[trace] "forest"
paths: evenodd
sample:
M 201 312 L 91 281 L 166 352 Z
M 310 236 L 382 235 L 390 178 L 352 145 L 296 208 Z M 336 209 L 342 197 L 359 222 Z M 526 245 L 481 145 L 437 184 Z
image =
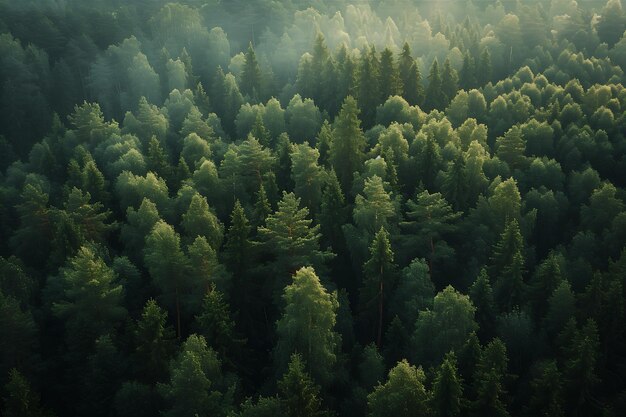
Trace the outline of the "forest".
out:
M 358 417 L 575 417 L 626 416 L 626 15 L 620 0 L 179 0 L 0 0 L 0 415 L 7 417 Z

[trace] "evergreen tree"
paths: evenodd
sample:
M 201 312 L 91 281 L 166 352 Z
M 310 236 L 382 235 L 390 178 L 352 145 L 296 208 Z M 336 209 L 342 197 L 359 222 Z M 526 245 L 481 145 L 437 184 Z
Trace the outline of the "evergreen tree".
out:
M 478 83 L 481 85 L 485 85 L 492 80 L 493 73 L 490 50 L 486 47 L 481 54 L 478 66 L 477 75 Z
M 445 108 L 447 102 L 446 95 L 443 89 L 443 82 L 437 59 L 435 59 L 432 64 L 428 78 L 429 83 L 425 93 L 424 104 L 424 109 L 427 111 L 437 109 L 441 110 Z
M 457 71 L 451 67 L 450 59 L 446 59 L 444 63 L 443 69 L 441 73 L 441 88 L 443 93 L 445 97 L 443 107 L 447 107 L 451 100 L 456 96 L 458 89 L 458 83 L 459 81 Z
M 332 134 L 333 138 L 330 147 L 330 160 L 345 193 L 352 188 L 353 174 L 360 171 L 364 160 L 365 140 L 364 134 L 360 127 L 359 112 L 356 101 L 349 95 L 345 100 L 339 114 L 335 120 Z
M 335 252 L 340 253 L 340 249 L 343 249 L 345 245 L 343 236 L 342 227 L 347 221 L 347 214 L 344 195 L 335 172 L 331 169 L 330 173 L 326 177 L 326 183 L 322 193 L 322 199 L 319 217 L 320 229 L 322 236 L 322 241 L 331 247 Z
M 321 416 L 325 414 L 322 409 L 321 401 L 319 397 L 320 389 L 313 381 L 305 370 L 305 365 L 300 355 L 295 352 L 291 357 L 287 371 L 278 383 L 279 398 L 288 417 L 312 417 Z
M 243 94 L 248 96 L 254 101 L 258 101 L 261 90 L 261 72 L 252 43 L 250 43 L 245 54 L 245 60 L 242 71 L 241 78 L 241 90 Z
M 496 277 L 495 298 L 500 308 L 506 311 L 510 311 L 513 306 L 520 306 L 525 289 L 525 284 L 523 278 L 524 269 L 523 242 L 517 219 L 511 219 L 507 224 L 501 236 L 499 241 L 494 248 L 492 260 L 492 266 L 493 276 Z
M 154 226 L 149 234 L 146 238 L 146 243 L 144 251 L 145 262 L 156 286 L 160 289 L 170 305 L 174 304 L 174 308 L 176 315 L 176 323 L 177 335 L 180 340 L 181 334 L 181 309 L 180 300 L 182 296 L 190 286 L 190 278 L 187 273 L 189 262 L 188 258 L 182 251 L 180 247 L 180 237 L 171 226 L 163 221 L 158 221 Z
M 371 310 L 371 306 L 376 300 L 377 310 L 377 320 L 370 320 L 375 323 L 375 338 L 377 346 L 380 348 L 382 344 L 382 333 L 384 325 L 384 307 L 385 293 L 389 293 L 389 288 L 385 288 L 385 283 L 390 288 L 395 271 L 394 256 L 389 239 L 389 234 L 382 226 L 375 236 L 370 246 L 370 257 L 363 267 L 366 278 L 360 295 L 361 299 L 361 303 L 364 309 Z
M 135 330 L 136 346 L 136 357 L 137 375 L 147 383 L 153 384 L 164 379 L 167 375 L 169 360 L 173 354 L 175 346 L 174 343 L 175 333 L 172 327 L 167 325 L 167 312 L 159 307 L 155 300 L 149 299 L 144 308 Z
M 443 239 L 444 235 L 454 230 L 454 222 L 460 217 L 460 213 L 455 213 L 447 202 L 440 193 L 435 193 L 431 194 L 426 190 L 417 195 L 416 199 L 407 201 L 406 222 L 400 222 L 401 227 L 409 232 L 404 237 L 405 244 L 409 247 L 422 253 L 426 252 L 429 253 L 429 273 L 432 281 L 433 269 L 433 265 L 436 259 L 444 258 L 450 254 L 451 248 L 447 245 Z
M 292 178 L 295 184 L 294 191 L 297 196 L 301 198 L 304 204 L 309 210 L 310 213 L 318 213 L 322 195 L 322 187 L 325 181 L 323 169 L 318 165 L 319 153 L 317 149 L 310 147 L 306 141 L 304 144 L 295 145 L 292 149 L 291 157 L 292 163 Z
M 381 103 L 381 86 L 379 81 L 381 76 L 380 62 L 375 49 L 372 45 L 370 49 L 363 52 L 361 58 L 358 75 L 359 76 L 358 83 L 358 103 L 360 107 L 363 122 L 366 127 L 374 125 L 376 107 Z
M 78 354 L 90 352 L 93 343 L 98 336 L 111 330 L 126 316 L 126 310 L 122 307 L 123 287 L 116 282 L 117 278 L 115 273 L 100 257 L 92 248 L 82 246 L 75 257 L 68 260 L 67 266 L 61 269 L 60 279 L 63 290 L 63 298 L 52 305 L 52 310 L 55 315 L 65 320 L 67 341 L 70 349 Z
M 380 94 L 381 92 L 380 101 L 381 103 L 386 101 L 391 96 L 400 95 L 402 92 L 402 86 L 399 71 L 394 61 L 393 53 L 389 48 L 386 48 L 381 52 L 379 78 Z
M 463 402 L 463 389 L 462 380 L 458 374 L 456 363 L 456 357 L 454 352 L 447 354 L 437 371 L 433 385 L 432 404 L 432 408 L 435 416 L 443 417 L 460 416 Z
M 494 325 L 496 317 L 496 311 L 493 293 L 488 274 L 484 267 L 470 288 L 469 294 L 472 302 L 476 309 L 476 319 L 479 326 L 478 332 L 482 340 L 485 340 L 494 333 Z
M 318 270 L 331 255 L 330 253 L 321 251 L 319 247 L 319 225 L 312 226 L 312 220 L 307 218 L 309 213 L 307 208 L 300 208 L 301 200 L 292 193 L 284 192 L 283 197 L 278 204 L 278 209 L 266 219 L 266 225 L 258 229 L 259 234 L 265 243 L 269 253 L 273 254 L 274 260 L 272 267 L 272 271 L 275 276 L 275 282 L 274 291 L 280 292 L 284 287 L 288 277 L 304 266 L 313 266 Z
M 43 409 L 40 403 L 40 396 L 32 388 L 28 380 L 16 369 L 12 369 L 8 374 L 9 379 L 7 383 L 3 388 L 7 395 L 4 399 L 4 405 L 2 409 L 2 415 L 8 417 L 43 417 L 52 415 Z
M 463 65 L 459 74 L 459 85 L 463 90 L 469 91 L 470 89 L 475 88 L 478 82 L 477 80 L 476 69 L 474 60 L 470 54 L 466 51 L 463 61 Z
M 427 415 L 429 411 L 428 400 L 428 394 L 424 386 L 425 380 L 425 376 L 423 370 L 410 365 L 406 360 L 402 360 L 394 368 L 390 370 L 387 382 L 384 384 L 380 384 L 367 396 L 368 408 L 368 416 L 373 417 L 379 417 L 396 415 L 397 416 L 417 417 Z
M 324 122 L 316 139 L 316 147 L 320 155 L 319 160 L 321 167 L 329 167 L 330 151 L 333 141 L 333 137 L 332 128 L 328 120 L 324 120 Z
M 472 405 L 473 411 L 479 415 L 487 415 L 501 417 L 509 417 L 505 400 L 507 393 L 505 383 L 508 359 L 505 345 L 503 344 L 501 340 L 496 338 L 485 347 L 482 353 L 474 375 L 474 390 L 476 394 L 476 399 Z
M 409 45 L 405 42 L 402 52 L 398 60 L 398 68 L 401 87 L 402 85 L 402 95 L 410 105 L 422 105 L 424 98 L 424 92 L 421 79 L 421 75 L 417 63 L 411 55 L 411 51 Z
M 237 283 L 241 284 L 242 275 L 249 264 L 250 251 L 252 247 L 252 243 L 250 240 L 251 227 L 245 212 L 239 201 L 237 199 L 230 217 L 230 226 L 227 233 L 226 241 L 224 251 L 224 256 L 227 264 L 234 275 Z M 236 288 L 241 288 L 238 284 Z
M 341 338 L 334 330 L 336 322 L 337 310 L 339 306 L 336 293 L 329 294 L 322 285 L 313 268 L 305 267 L 298 270 L 293 277 L 293 282 L 285 288 L 283 296 L 286 308 L 283 315 L 277 322 L 277 330 L 278 340 L 274 353 L 278 371 L 282 372 L 288 369 L 288 364 L 293 353 L 299 353 L 307 367 L 307 371 L 313 378 L 317 382 L 327 387 L 332 381 L 337 357 L 337 353 Z

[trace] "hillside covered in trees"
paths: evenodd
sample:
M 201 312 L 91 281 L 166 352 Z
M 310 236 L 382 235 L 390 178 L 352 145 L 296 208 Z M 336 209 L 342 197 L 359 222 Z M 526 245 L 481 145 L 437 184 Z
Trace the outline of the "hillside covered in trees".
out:
M 0 0 L 0 415 L 8 417 L 78 416 L 101 417 L 281 417 L 344 416 L 447 417 L 624 416 L 626 412 L 626 53 L 626 14 L 619 0 L 490 1 L 351 0 L 180 0 Z

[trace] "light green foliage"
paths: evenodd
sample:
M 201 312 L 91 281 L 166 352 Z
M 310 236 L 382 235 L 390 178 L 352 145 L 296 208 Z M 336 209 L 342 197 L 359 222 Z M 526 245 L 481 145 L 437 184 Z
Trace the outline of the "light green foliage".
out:
M 202 236 L 206 238 L 214 250 L 218 250 L 222 244 L 224 228 L 215 215 L 210 209 L 206 198 L 196 193 L 192 198 L 187 211 L 182 217 L 182 226 L 187 235 L 190 239 L 194 239 L 198 236 Z
M 415 417 L 426 415 L 429 409 L 428 402 L 428 394 L 424 386 L 426 378 L 422 369 L 411 365 L 404 359 L 396 365 L 389 373 L 388 380 L 384 384 L 380 384 L 367 396 L 368 406 L 368 416 L 373 417 L 380 417 L 394 415 L 400 416 Z
M 292 354 L 298 352 L 304 361 L 307 371 L 317 383 L 327 386 L 332 382 L 335 364 L 337 360 L 337 350 L 340 345 L 340 337 L 334 330 L 336 319 L 337 310 L 339 306 L 336 293 L 328 293 L 311 267 L 306 267 L 298 270 L 293 277 L 293 282 L 285 288 L 283 298 L 286 306 L 284 313 L 277 323 L 278 340 L 274 354 L 278 372 L 286 370 Z
M 452 350 L 458 351 L 473 331 L 478 327 L 474 319 L 476 309 L 468 296 L 460 294 L 452 286 L 448 286 L 434 297 L 433 310 L 425 310 L 420 312 L 416 322 L 413 337 L 414 354 L 419 363 L 438 363 L 446 353 Z
M 61 269 L 59 279 L 61 283 L 62 293 L 62 298 L 53 302 L 52 309 L 53 313 L 66 321 L 66 332 L 68 343 L 74 350 L 85 352 L 98 335 L 110 330 L 126 316 L 126 310 L 122 307 L 123 287 L 117 283 L 116 274 L 101 258 L 94 250 L 86 246 L 82 246 L 76 256 L 68 260 L 68 264 Z
M 180 339 L 181 333 L 180 315 L 181 317 L 180 297 L 187 292 L 190 285 L 190 278 L 187 272 L 189 261 L 187 257 L 180 248 L 180 237 L 170 225 L 160 219 L 154 226 L 147 237 L 144 252 L 145 263 L 155 284 L 162 292 L 170 307 L 174 306 L 177 322 L 177 334 Z
M 267 217 L 264 227 L 258 227 L 259 234 L 266 243 L 269 251 L 274 254 L 276 258 L 274 270 L 278 276 L 279 282 L 285 282 L 285 278 L 298 270 L 303 266 L 312 266 L 319 268 L 329 256 L 328 252 L 320 251 L 319 246 L 319 225 L 312 226 L 312 220 L 307 218 L 308 214 L 308 208 L 301 208 L 301 200 L 292 193 L 285 192 L 275 212 Z
M 322 187 L 325 182 L 325 173 L 322 168 L 318 165 L 319 153 L 317 149 L 310 147 L 306 141 L 305 143 L 293 146 L 291 155 L 292 167 L 292 178 L 295 184 L 294 191 L 297 196 L 302 199 L 304 205 L 308 208 L 311 213 L 315 213 L 320 204 L 322 195 Z
M 372 235 L 382 227 L 389 228 L 391 222 L 397 215 L 397 208 L 395 203 L 385 188 L 382 180 L 379 176 L 375 175 L 365 180 L 365 186 L 363 191 L 363 195 L 359 194 L 355 200 L 355 206 L 353 214 L 354 221 L 358 227 Z

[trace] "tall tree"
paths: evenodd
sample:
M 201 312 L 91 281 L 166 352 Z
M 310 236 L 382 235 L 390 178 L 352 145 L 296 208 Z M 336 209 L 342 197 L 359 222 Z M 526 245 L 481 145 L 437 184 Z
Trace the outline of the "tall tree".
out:
M 458 90 L 458 75 L 456 70 L 452 67 L 449 59 L 446 59 L 441 74 L 441 87 L 442 91 L 445 96 L 444 105 L 445 108 L 455 96 Z
M 437 370 L 433 386 L 432 400 L 434 415 L 440 417 L 451 417 L 461 415 L 463 400 L 463 382 L 457 371 L 457 362 L 455 352 L 449 352 Z
M 319 247 L 320 234 L 318 225 L 312 226 L 312 220 L 307 218 L 309 213 L 307 208 L 300 208 L 301 200 L 292 193 L 284 192 L 283 197 L 278 204 L 278 209 L 266 219 L 266 225 L 258 229 L 259 235 L 266 244 L 267 250 L 275 257 L 272 266 L 272 271 L 275 275 L 276 280 L 273 290 L 281 293 L 288 278 L 303 266 L 313 266 L 318 270 L 331 255 L 329 252 L 321 251 Z
M 446 234 L 451 232 L 455 229 L 454 222 L 460 217 L 460 213 L 455 213 L 440 193 L 430 193 L 426 190 L 417 195 L 416 199 L 407 201 L 406 221 L 400 223 L 401 227 L 409 233 L 404 236 L 405 244 L 420 253 L 428 252 L 429 268 L 429 273 L 432 281 L 433 265 L 436 259 L 444 259 L 454 252 L 443 239 Z
M 287 417 L 317 417 L 325 414 L 322 409 L 321 399 L 319 398 L 320 388 L 314 382 L 306 371 L 302 358 L 298 353 L 294 353 L 291 357 L 287 371 L 278 382 L 278 386 L 279 396 Z
M 159 307 L 155 300 L 149 299 L 143 310 L 141 317 L 137 323 L 135 332 L 136 344 L 136 364 L 137 374 L 147 383 L 153 384 L 164 379 L 167 375 L 169 360 L 174 352 L 175 346 L 174 342 L 175 336 L 175 332 L 172 327 L 167 325 L 167 312 Z
M 410 45 L 406 41 L 398 61 L 398 68 L 400 80 L 402 87 L 402 95 L 410 105 L 422 105 L 424 98 L 424 90 L 422 85 L 421 76 L 417 63 L 411 55 Z
M 379 78 L 380 92 L 381 93 L 380 100 L 380 104 L 387 100 L 391 96 L 400 95 L 402 92 L 402 85 L 399 71 L 394 61 L 393 52 L 388 48 L 386 48 L 381 52 Z
M 52 310 L 55 315 L 65 320 L 68 345 L 76 353 L 83 354 L 89 352 L 98 336 L 111 330 L 126 316 L 126 310 L 122 307 L 123 287 L 116 282 L 117 278 L 115 273 L 100 257 L 91 247 L 82 246 L 75 257 L 68 260 L 67 266 L 62 268 L 60 276 L 63 293 L 63 298 L 52 305 Z
M 335 331 L 337 310 L 339 306 L 336 293 L 328 293 L 311 267 L 303 267 L 297 271 L 293 278 L 293 282 L 285 288 L 283 296 L 285 303 L 284 315 L 277 321 L 277 330 L 278 340 L 274 353 L 278 371 L 282 374 L 287 368 L 292 354 L 298 352 L 306 363 L 307 371 L 317 383 L 327 387 L 332 382 L 338 349 L 340 345 L 341 338 Z
M 436 58 L 432 64 L 428 77 L 429 83 L 425 93 L 424 104 L 424 109 L 428 111 L 436 109 L 442 110 L 446 105 L 446 96 L 443 90 L 443 85 L 438 62 Z
M 293 146 L 291 154 L 292 168 L 292 178 L 295 184 L 294 191 L 297 196 L 301 198 L 304 204 L 309 210 L 312 214 L 318 213 L 322 195 L 322 187 L 325 181 L 325 173 L 322 168 L 318 165 L 319 153 L 317 149 L 310 147 L 306 141 L 305 143 Z
M 245 54 L 245 59 L 241 75 L 241 90 L 243 94 L 248 96 L 254 101 L 259 101 L 261 90 L 261 72 L 252 43 L 250 43 Z
M 348 95 L 343 104 L 341 110 L 334 122 L 333 135 L 333 140 L 330 146 L 330 160 L 345 193 L 351 190 L 353 178 L 353 174 L 360 171 L 364 160 L 365 138 L 360 126 L 359 111 L 356 100 Z
M 385 288 L 385 283 L 389 287 L 392 283 L 395 271 L 394 256 L 389 239 L 389 234 L 382 226 L 375 236 L 370 246 L 370 258 L 364 265 L 364 270 L 366 278 L 360 295 L 362 306 L 368 310 L 373 301 L 377 300 L 377 320 L 372 320 L 375 324 L 375 338 L 377 346 L 380 348 L 382 343 L 382 333 L 384 325 L 384 306 L 385 292 L 389 293 L 389 288 Z
M 159 384 L 158 388 L 170 407 L 162 415 L 169 417 L 178 417 L 198 415 L 204 415 L 225 416 L 231 404 L 230 393 L 225 390 L 221 368 L 221 364 L 216 352 L 208 346 L 203 336 L 191 335 L 184 343 L 181 351 L 177 358 L 170 364 L 170 380 L 165 384 Z
M 394 368 L 390 370 L 387 382 L 384 384 L 380 384 L 367 396 L 368 408 L 368 416 L 373 417 L 394 416 L 400 416 L 415 417 L 427 415 L 429 411 L 428 394 L 424 386 L 426 377 L 422 369 L 411 365 L 405 360 L 401 360 Z
M 177 337 L 181 338 L 181 297 L 188 291 L 190 284 L 190 278 L 188 274 L 189 260 L 180 247 L 180 237 L 175 231 L 173 227 L 163 221 L 159 221 L 155 224 L 150 233 L 146 238 L 146 243 L 144 251 L 145 262 L 156 286 L 160 289 L 170 305 L 173 303 L 176 316 Z

